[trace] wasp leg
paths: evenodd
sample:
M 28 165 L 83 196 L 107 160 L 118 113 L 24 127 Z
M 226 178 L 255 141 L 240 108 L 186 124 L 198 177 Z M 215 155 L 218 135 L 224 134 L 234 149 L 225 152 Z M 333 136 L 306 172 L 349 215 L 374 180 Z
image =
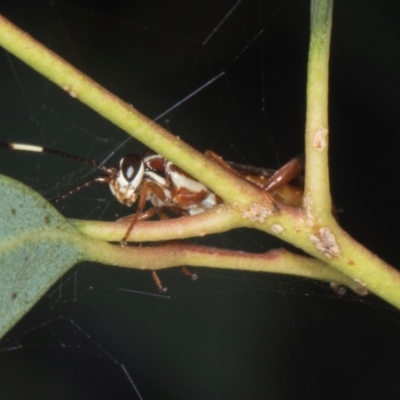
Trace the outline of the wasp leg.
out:
M 228 163 L 220 156 L 211 150 L 206 150 L 205 153 L 205 155 L 212 159 L 216 162 L 221 166 L 226 169 L 236 174 L 237 174 L 237 171 Z
M 284 165 L 277 171 L 275 172 L 264 187 L 266 191 L 270 192 L 276 189 L 285 185 L 290 182 L 295 178 L 300 175 L 304 168 L 304 156 L 301 155 L 294 158 Z
M 140 221 L 145 221 L 149 219 L 153 216 L 158 212 L 156 208 L 154 207 L 152 207 L 144 212 L 140 213 L 137 218 L 137 222 Z M 117 222 L 130 222 L 133 220 L 132 219 L 136 218 L 136 214 L 131 214 L 124 217 L 117 219 Z
M 181 269 L 183 274 L 189 278 L 194 281 L 198 279 L 198 275 L 196 273 L 192 273 L 186 266 L 182 266 Z
M 192 273 L 186 266 L 182 266 L 181 269 L 184 275 L 194 281 L 198 279 L 198 275 L 196 273 Z M 157 212 L 161 220 L 164 220 L 169 219 L 168 215 L 161 209 L 157 209 Z M 180 212 L 178 213 L 182 214 L 184 213 Z M 173 208 L 172 211 L 174 211 Z M 177 212 L 176 209 L 175 212 Z
M 163 286 L 161 281 L 156 271 L 151 271 L 152 276 L 155 283 L 158 289 L 161 294 L 166 292 L 168 288 Z

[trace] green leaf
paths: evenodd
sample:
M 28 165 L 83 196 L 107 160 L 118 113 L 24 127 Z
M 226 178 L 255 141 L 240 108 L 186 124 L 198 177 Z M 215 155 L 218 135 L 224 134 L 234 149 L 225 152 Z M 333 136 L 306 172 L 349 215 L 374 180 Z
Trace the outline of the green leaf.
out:
M 45 199 L 28 187 L 8 177 L 0 175 L 0 320 L 0 338 L 27 312 L 62 275 L 78 262 L 88 258 L 80 243 L 80 234 Z

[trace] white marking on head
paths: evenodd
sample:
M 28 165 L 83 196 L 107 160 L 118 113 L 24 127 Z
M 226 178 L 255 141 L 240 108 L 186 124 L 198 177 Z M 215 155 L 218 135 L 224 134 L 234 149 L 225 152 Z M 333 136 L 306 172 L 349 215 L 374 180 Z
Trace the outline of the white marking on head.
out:
M 109 184 L 111 191 L 118 201 L 128 206 L 134 204 L 138 196 L 137 190 L 143 181 L 144 173 L 144 167 L 143 163 L 138 156 L 130 155 L 120 160 L 120 167 L 115 179 L 111 180 Z
M 120 168 L 118 174 L 117 179 L 122 186 L 131 186 L 136 190 L 142 182 L 144 176 L 145 170 L 144 165 L 140 158 L 135 155 L 129 155 L 121 159 L 120 164 Z

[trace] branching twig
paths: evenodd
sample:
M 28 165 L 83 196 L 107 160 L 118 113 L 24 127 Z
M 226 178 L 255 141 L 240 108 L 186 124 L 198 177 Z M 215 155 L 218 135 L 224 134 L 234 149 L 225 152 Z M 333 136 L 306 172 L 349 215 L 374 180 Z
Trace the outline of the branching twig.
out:
M 327 118 L 328 62 L 332 8 L 332 0 L 312 0 L 311 40 L 308 71 L 307 102 L 305 196 L 301 210 L 281 205 L 278 213 L 269 195 L 202 154 L 193 149 L 80 72 L 5 19 L 0 16 L 0 45 L 58 85 L 72 96 L 78 99 L 157 152 L 169 159 L 206 185 L 223 199 L 224 203 L 216 208 L 199 216 L 168 221 L 142 223 L 135 226 L 131 239 L 140 241 L 167 240 L 206 234 L 244 226 L 258 229 L 276 236 L 302 249 L 321 261 L 305 259 L 283 252 L 271 252 L 264 255 L 252 255 L 213 249 L 180 245 L 179 249 L 174 245 L 164 245 L 154 248 L 122 248 L 104 242 L 100 253 L 98 242 L 88 239 L 88 250 L 93 260 L 129 267 L 158 269 L 184 264 L 291 273 L 323 280 L 334 280 L 359 289 L 365 287 L 400 308 L 400 274 L 356 242 L 339 227 L 331 213 L 328 162 L 328 123 Z M 109 241 L 120 240 L 126 227 L 120 223 L 72 222 L 86 234 Z M 155 261 L 153 255 L 158 251 L 162 256 Z M 312 267 L 303 269 L 307 264 Z

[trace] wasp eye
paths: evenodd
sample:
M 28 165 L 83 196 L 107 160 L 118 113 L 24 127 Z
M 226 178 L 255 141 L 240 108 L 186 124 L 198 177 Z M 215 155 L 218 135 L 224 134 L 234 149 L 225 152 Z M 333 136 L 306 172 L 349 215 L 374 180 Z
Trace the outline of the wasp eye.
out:
M 133 154 L 129 154 L 122 159 L 120 164 L 120 168 L 121 172 L 126 180 L 129 181 L 133 181 L 139 170 L 141 170 L 141 166 L 142 162 L 139 156 Z

